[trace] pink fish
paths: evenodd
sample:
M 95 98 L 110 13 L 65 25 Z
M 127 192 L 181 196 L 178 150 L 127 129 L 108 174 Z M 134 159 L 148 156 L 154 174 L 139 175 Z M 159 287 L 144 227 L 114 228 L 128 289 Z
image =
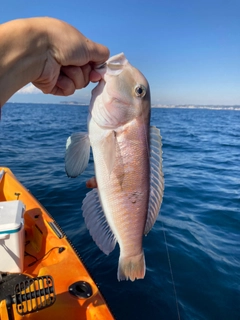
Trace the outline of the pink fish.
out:
M 98 247 L 107 255 L 114 249 L 117 241 L 120 248 L 120 254 L 118 268 L 118 280 L 132 280 L 144 278 L 146 269 L 143 249 L 142 245 L 143 235 L 149 233 L 157 218 L 163 197 L 164 183 L 162 168 L 162 161 L 161 138 L 159 129 L 150 126 L 150 91 L 148 83 L 144 76 L 128 62 L 123 53 L 112 57 L 104 64 L 95 69 L 101 76 L 101 80 L 93 90 L 89 109 L 88 126 L 88 133 L 77 133 L 68 138 L 67 142 L 65 160 L 66 172 L 71 177 L 75 177 L 84 171 L 88 164 L 91 145 L 94 160 L 96 179 L 92 185 L 98 187 L 88 192 L 83 202 L 82 209 L 87 227 Z

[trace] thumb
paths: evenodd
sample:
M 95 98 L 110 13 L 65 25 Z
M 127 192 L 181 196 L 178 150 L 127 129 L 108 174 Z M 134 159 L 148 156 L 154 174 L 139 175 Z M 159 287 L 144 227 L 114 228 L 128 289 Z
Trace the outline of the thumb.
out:
M 105 46 L 94 42 L 88 39 L 89 60 L 95 64 L 100 64 L 104 62 L 108 59 L 110 54 L 109 49 Z

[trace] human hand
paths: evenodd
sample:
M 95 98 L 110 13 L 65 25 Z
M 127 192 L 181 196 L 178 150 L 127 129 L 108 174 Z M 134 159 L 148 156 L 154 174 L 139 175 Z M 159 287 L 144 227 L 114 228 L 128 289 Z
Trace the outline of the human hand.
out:
M 39 77 L 32 82 L 35 86 L 44 92 L 56 95 L 66 96 L 74 93 L 76 89 L 80 89 L 87 86 L 90 80 L 93 81 L 98 81 L 97 77 L 90 78 L 91 72 L 94 66 L 105 62 L 109 56 L 109 51 L 105 46 L 96 43 L 88 39 L 76 29 L 70 25 L 62 21 L 51 18 L 34 18 L 39 25 L 46 30 L 48 44 L 45 61 L 42 71 Z
M 96 43 L 88 39 L 72 26 L 62 21 L 51 18 L 29 18 L 27 19 L 19 19 L 0 24 L 0 108 L 14 93 L 27 84 L 31 82 L 38 88 L 44 92 L 56 95 L 68 95 L 73 94 L 75 90 L 86 86 L 90 80 L 94 82 L 99 81 L 99 75 L 94 75 L 94 66 L 104 63 L 109 58 L 109 50 L 104 46 Z

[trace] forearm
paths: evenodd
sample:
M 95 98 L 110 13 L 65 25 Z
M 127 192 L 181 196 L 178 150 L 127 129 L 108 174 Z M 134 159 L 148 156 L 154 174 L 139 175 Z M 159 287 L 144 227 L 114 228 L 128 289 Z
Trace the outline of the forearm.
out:
M 35 80 L 41 75 L 43 69 L 44 63 L 47 59 L 47 51 L 48 41 L 46 29 L 43 24 L 43 19 L 33 19 L 16 20 L 0 25 L 0 107 L 17 91 L 26 84 Z

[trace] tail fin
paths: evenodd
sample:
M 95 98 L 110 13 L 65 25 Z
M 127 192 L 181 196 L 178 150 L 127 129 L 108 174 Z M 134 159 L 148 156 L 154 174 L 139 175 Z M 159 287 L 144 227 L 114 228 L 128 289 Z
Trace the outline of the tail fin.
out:
M 145 261 L 144 254 L 143 252 L 140 254 L 135 256 L 127 257 L 121 257 L 121 255 L 120 255 L 118 267 L 118 279 L 119 281 L 124 280 L 128 280 L 129 278 L 132 282 L 136 279 L 143 279 L 145 275 L 145 271 L 146 267 L 145 266 Z

